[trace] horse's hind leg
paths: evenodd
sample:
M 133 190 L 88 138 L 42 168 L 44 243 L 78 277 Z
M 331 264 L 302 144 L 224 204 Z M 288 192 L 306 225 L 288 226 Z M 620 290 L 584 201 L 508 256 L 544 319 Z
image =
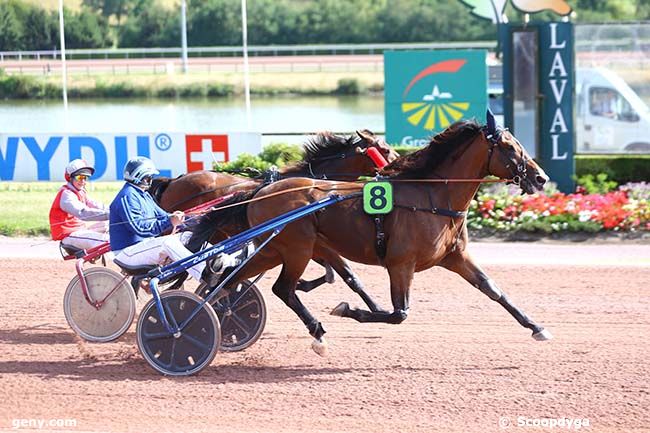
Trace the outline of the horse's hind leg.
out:
M 295 288 L 299 278 L 302 274 L 311 258 L 307 257 L 302 258 L 293 256 L 291 262 L 285 261 L 281 272 L 272 289 L 273 293 L 277 296 L 290 308 L 296 313 L 306 326 L 309 332 L 315 339 L 312 345 L 312 349 L 318 354 L 322 356 L 326 353 L 326 344 L 323 337 L 325 331 L 322 325 L 307 309 L 302 303 L 295 292 Z
M 487 276 L 479 266 L 475 264 L 466 251 L 449 254 L 439 265 L 448 269 L 458 274 L 483 293 L 504 307 L 522 326 L 532 330 L 532 337 L 539 341 L 547 340 L 552 338 L 551 333 L 533 321 L 524 313 L 512 303 L 505 293 L 501 291 L 494 281 Z
M 322 259 L 314 259 L 314 261 L 318 263 L 326 269 L 326 274 L 313 280 L 308 280 L 300 279 L 296 288 L 297 292 L 298 291 L 308 292 L 326 283 L 331 284 L 335 281 L 334 272 L 332 268 L 329 263 Z
M 366 292 L 361 281 L 354 273 L 346 260 L 337 253 L 328 248 L 319 245 L 314 251 L 315 255 L 320 258 L 316 261 L 322 260 L 330 264 L 333 268 L 343 279 L 348 286 L 361 298 L 371 311 L 376 312 L 385 312 Z M 347 303 L 342 303 L 334 309 L 336 310 L 342 308 L 343 305 L 347 305 Z M 302 290 L 300 284 L 295 290 Z
M 347 303 L 341 303 L 330 313 L 333 315 L 352 318 L 362 323 L 371 322 L 376 322 L 394 324 L 398 324 L 402 322 L 407 318 L 409 306 L 409 299 L 410 285 L 412 281 L 414 269 L 413 264 L 404 264 L 397 266 L 387 267 L 390 276 L 391 294 L 391 299 L 393 307 L 393 312 L 383 311 L 385 310 L 370 311 L 359 309 L 351 309 Z

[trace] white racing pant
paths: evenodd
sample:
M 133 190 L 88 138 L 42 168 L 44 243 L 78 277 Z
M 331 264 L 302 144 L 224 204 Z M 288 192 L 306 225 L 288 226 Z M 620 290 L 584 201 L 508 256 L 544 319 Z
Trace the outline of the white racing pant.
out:
M 162 264 L 168 256 L 174 262 L 194 254 L 184 246 L 191 239 L 192 232 L 183 232 L 181 233 L 159 237 L 148 238 L 136 244 L 123 249 L 115 254 L 115 259 L 124 264 L 130 266 L 151 265 Z M 200 262 L 186 271 L 197 281 L 201 281 L 202 273 L 206 266 L 206 262 Z M 222 253 L 224 267 L 237 263 L 232 256 Z
M 72 246 L 81 249 L 88 250 L 101 244 L 109 240 L 109 234 L 106 229 L 107 225 L 102 223 L 95 225 L 93 225 L 86 229 L 77 230 L 61 240 L 62 246 Z

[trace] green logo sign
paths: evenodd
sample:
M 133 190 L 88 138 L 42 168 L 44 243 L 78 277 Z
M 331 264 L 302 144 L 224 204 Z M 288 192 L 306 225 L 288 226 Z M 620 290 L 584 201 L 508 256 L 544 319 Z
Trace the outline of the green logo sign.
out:
M 391 143 L 405 145 L 426 145 L 431 137 L 459 120 L 473 118 L 484 120 L 487 107 L 487 77 L 486 52 L 481 50 L 467 51 L 401 51 L 384 53 L 386 140 Z
M 363 193 L 364 211 L 369 214 L 375 215 L 376 214 L 387 214 L 391 212 L 393 208 L 393 202 L 392 185 L 388 182 L 370 182 L 365 185 L 363 189 Z

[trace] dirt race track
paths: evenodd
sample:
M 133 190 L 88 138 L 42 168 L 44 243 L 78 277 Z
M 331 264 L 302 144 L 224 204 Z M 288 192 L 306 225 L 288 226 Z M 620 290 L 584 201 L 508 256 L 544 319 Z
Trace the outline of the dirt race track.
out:
M 490 264 L 483 267 L 520 307 L 554 334 L 552 342 L 537 342 L 500 307 L 452 273 L 438 268 L 417 274 L 412 288 L 410 317 L 401 325 L 362 324 L 327 314 L 340 301 L 361 302 L 340 282 L 301 296 L 308 308 L 320 318 L 328 332 L 329 355 L 322 359 L 310 350 L 311 339 L 301 323 L 270 291 L 274 271 L 261 280 L 270 316 L 261 340 L 242 353 L 219 353 L 212 365 L 195 377 L 163 378 L 146 364 L 136 349 L 135 322 L 127 334 L 115 343 L 92 344 L 81 341 L 67 326 L 62 309 L 62 295 L 74 272 L 74 263 L 53 259 L 0 258 L 3 279 L 0 317 L 0 430 L 95 432 L 390 432 L 590 431 L 599 432 L 650 432 L 650 268 L 646 260 L 633 266 Z M 370 292 L 385 306 L 390 306 L 384 269 L 356 266 Z M 557 419 L 578 419 L 570 426 L 538 427 Z M 62 427 L 64 420 L 74 420 L 75 426 Z M 141 296 L 139 310 L 148 298 Z M 492 254 L 501 255 L 498 245 Z M 638 251 L 649 253 L 648 245 Z M 311 277 L 319 270 L 310 268 Z

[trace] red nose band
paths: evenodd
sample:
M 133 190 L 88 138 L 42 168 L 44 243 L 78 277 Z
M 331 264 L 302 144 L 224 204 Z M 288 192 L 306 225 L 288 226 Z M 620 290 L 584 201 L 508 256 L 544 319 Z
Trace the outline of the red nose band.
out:
M 381 153 L 374 147 L 370 147 L 368 148 L 367 149 L 367 154 L 374 163 L 375 164 L 377 168 L 381 169 L 388 164 L 388 163 Z

